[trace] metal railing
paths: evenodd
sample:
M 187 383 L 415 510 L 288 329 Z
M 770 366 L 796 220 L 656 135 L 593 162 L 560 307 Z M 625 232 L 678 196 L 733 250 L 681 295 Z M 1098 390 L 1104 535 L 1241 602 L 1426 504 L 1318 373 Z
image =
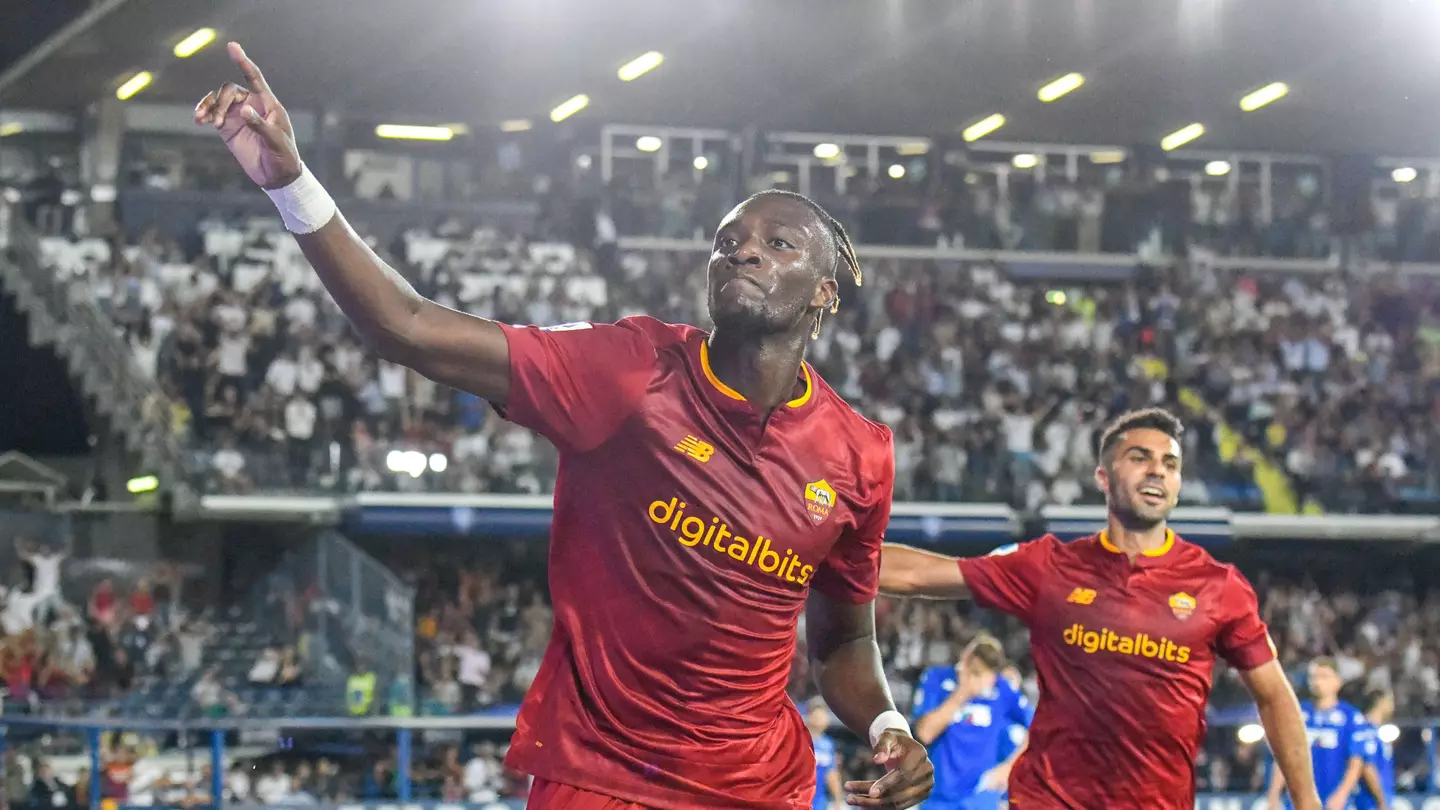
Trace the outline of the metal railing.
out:
M 172 403 L 156 381 L 141 371 L 129 347 L 101 311 L 86 285 L 61 279 L 42 263 L 38 238 L 13 207 L 0 204 L 0 284 L 13 294 L 29 320 L 31 341 L 54 346 L 85 394 L 93 398 L 97 409 L 111 417 L 114 428 L 123 434 L 128 449 L 138 455 L 146 471 L 164 475 L 179 486 L 185 466 L 184 435 L 175 418 Z

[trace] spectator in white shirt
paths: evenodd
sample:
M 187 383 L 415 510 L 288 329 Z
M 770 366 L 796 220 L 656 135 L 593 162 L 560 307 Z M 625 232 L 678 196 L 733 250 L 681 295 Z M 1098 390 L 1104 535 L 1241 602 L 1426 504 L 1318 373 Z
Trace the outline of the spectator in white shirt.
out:
M 274 805 L 284 803 L 291 797 L 292 787 L 292 778 L 285 772 L 284 763 L 277 760 L 273 762 L 269 771 L 255 780 L 254 789 L 256 797 L 265 805 Z
M 266 374 L 265 380 L 281 397 L 290 397 L 295 391 L 298 374 L 298 367 L 290 351 L 284 351 L 273 360 Z

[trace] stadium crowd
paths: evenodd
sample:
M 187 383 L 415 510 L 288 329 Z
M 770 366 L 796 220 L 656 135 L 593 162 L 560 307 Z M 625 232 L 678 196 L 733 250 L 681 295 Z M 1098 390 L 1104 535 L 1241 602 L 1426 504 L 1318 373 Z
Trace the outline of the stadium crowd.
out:
M 1424 508 L 1440 497 L 1440 300 L 1435 282 L 1423 277 L 1251 272 L 1216 268 L 1212 252 L 1194 246 L 1185 261 L 1145 268 L 1126 282 L 1058 284 L 1023 280 L 998 263 L 892 258 L 869 262 L 869 284 L 832 318 L 808 355 L 823 377 L 866 416 L 890 425 L 896 434 L 897 500 L 1004 501 L 1020 508 L 1099 501 L 1090 474 L 1096 430 L 1111 412 L 1155 403 L 1179 407 L 1190 424 L 1185 502 L 1257 509 L 1270 501 L 1266 480 L 1293 490 L 1295 500 L 1332 511 L 1369 512 Z M 48 239 L 45 252 L 77 296 L 94 297 L 131 343 L 139 369 L 161 381 L 200 449 L 196 462 L 210 490 L 231 493 L 279 489 L 375 490 L 540 493 L 551 486 L 555 452 L 542 440 L 497 418 L 475 397 L 450 391 L 363 351 L 293 245 L 269 219 L 232 225 L 211 217 L 200 225 L 195 256 L 149 232 L 133 243 Z M 666 320 L 704 324 L 702 251 L 584 251 L 562 243 L 538 243 L 451 221 L 430 229 L 411 229 L 379 249 L 428 296 L 477 315 L 514 323 L 557 323 L 650 314 Z M 1282 471 L 1277 478 L 1257 475 L 1257 465 Z

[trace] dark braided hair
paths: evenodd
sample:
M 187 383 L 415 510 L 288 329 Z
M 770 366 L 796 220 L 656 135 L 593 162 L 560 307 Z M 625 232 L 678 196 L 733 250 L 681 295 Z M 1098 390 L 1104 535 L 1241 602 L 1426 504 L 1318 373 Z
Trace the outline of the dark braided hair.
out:
M 862 284 L 862 270 L 849 235 L 841 224 L 815 201 L 804 195 L 784 189 L 768 189 L 752 195 L 751 200 L 767 196 L 778 196 L 800 202 L 809 208 L 821 221 L 834 241 L 838 256 L 837 271 L 841 263 L 850 269 L 857 288 Z

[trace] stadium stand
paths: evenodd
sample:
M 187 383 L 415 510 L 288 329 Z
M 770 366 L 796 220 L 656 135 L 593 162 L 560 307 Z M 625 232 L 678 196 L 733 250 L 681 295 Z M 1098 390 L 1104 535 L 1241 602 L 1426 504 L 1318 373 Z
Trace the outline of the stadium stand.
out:
M 846 222 L 865 265 L 865 288 L 850 287 L 806 357 L 856 409 L 896 434 L 896 538 L 970 554 L 1051 529 L 1069 539 L 1098 515 L 1094 442 L 1110 415 L 1159 403 L 1185 416 L 1186 480 L 1178 529 L 1239 566 L 1254 583 L 1283 665 L 1298 688 L 1315 656 L 1334 657 L 1352 698 L 1377 687 L 1395 693 L 1396 784 L 1402 793 L 1440 795 L 1440 596 L 1435 589 L 1440 464 L 1440 173 L 1380 161 L 1254 153 L 1229 155 L 925 138 L 919 149 L 852 136 L 666 130 L 661 158 L 638 148 L 635 128 L 576 129 L 551 149 L 478 139 L 463 159 L 372 144 L 333 130 L 305 153 L 370 244 L 426 295 L 454 308 L 512 324 L 608 321 L 637 313 L 706 326 L 703 269 L 713 225 L 744 194 L 773 186 L 805 191 Z M 502 765 L 517 703 L 535 678 L 552 622 L 544 553 L 557 454 L 546 441 L 501 419 L 476 397 L 449 390 L 366 353 L 263 197 L 253 191 L 218 142 L 174 136 L 166 123 L 125 135 L 111 221 L 92 215 L 89 155 L 75 139 L 8 135 L 0 115 L 0 290 L 86 390 L 146 454 L 136 469 L 164 481 L 155 549 L 73 540 L 87 532 L 46 525 L 94 503 L 0 513 L 0 673 L 6 796 L 10 806 L 167 806 L 236 805 L 450 803 L 485 809 L 523 807 L 529 778 Z M 1001 637 L 1023 691 L 1039 698 L 1024 627 L 971 606 L 880 599 L 878 634 L 895 702 L 908 710 L 925 669 L 948 664 L 981 631 Z M 1239 676 L 1221 667 L 1210 698 L 1209 731 L 1195 772 L 1206 810 L 1232 810 L 1264 790 L 1270 762 Z M 859 740 L 837 729 L 846 780 L 879 775 Z M 789 686 L 799 705 L 816 696 L 801 625 Z M 187 489 L 202 497 L 185 520 L 167 499 Z M 844 144 L 839 160 L 819 159 L 822 137 Z

